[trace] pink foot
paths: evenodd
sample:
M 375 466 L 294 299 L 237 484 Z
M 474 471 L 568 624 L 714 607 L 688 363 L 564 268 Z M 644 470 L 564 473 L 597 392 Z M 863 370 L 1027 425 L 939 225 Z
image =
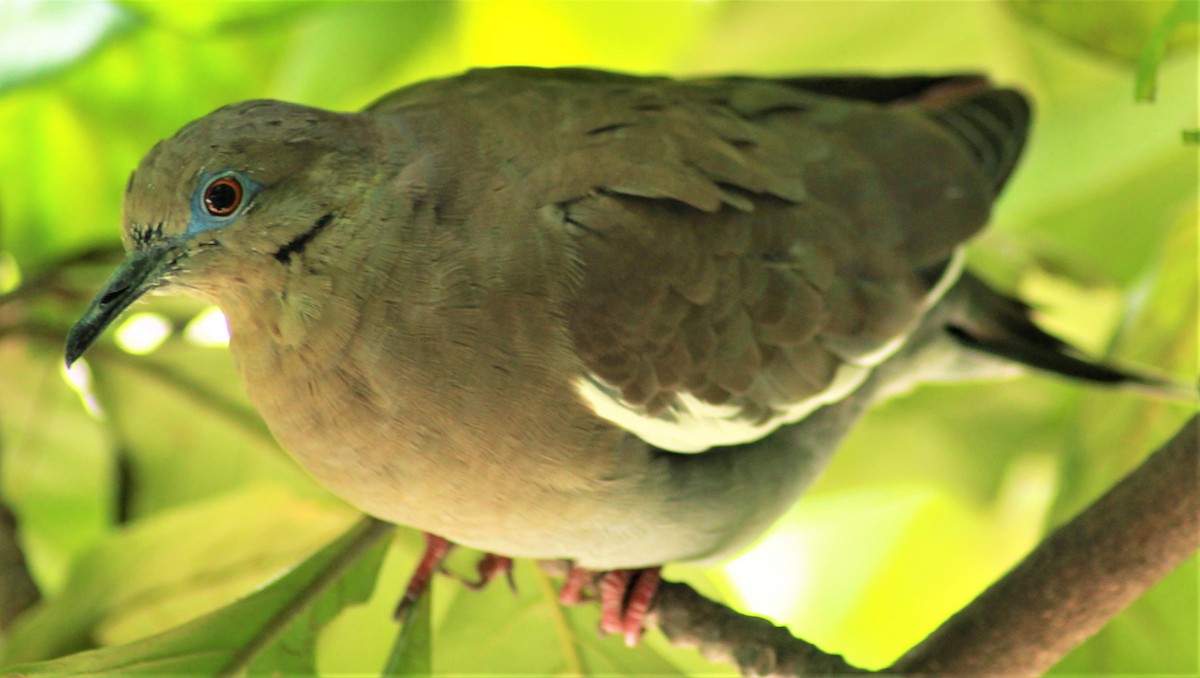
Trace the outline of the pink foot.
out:
M 601 611 L 600 629 L 604 633 L 618 633 L 623 635 L 626 644 L 631 647 L 638 643 L 644 631 L 646 617 L 653 605 L 660 581 L 660 568 L 648 568 L 637 570 L 616 570 L 603 573 L 600 577 L 598 586 Z M 560 591 L 559 600 L 563 605 L 573 605 L 586 600 L 585 589 L 594 582 L 598 573 L 583 568 L 573 567 Z
M 568 573 L 559 595 L 559 601 L 562 605 L 569 606 L 577 605 L 589 599 L 585 593 L 585 589 L 593 583 L 598 574 L 597 572 L 583 568 L 573 566 Z
M 600 628 L 603 634 L 624 633 L 624 603 L 626 592 L 630 590 L 635 571 L 631 570 L 617 570 L 604 573 L 601 577 L 599 584 L 599 595 L 601 610 Z
M 426 547 L 423 555 L 418 565 L 410 579 L 405 591 L 394 612 L 393 618 L 401 624 L 405 623 L 415 604 L 427 591 L 433 575 L 439 568 L 453 546 L 447 539 L 431 534 L 425 533 Z
M 647 615 L 654 604 L 661 579 L 661 568 L 648 568 L 640 571 L 636 576 L 636 580 L 625 596 L 625 606 L 623 622 L 623 633 L 626 645 L 631 648 L 637 645 L 645 630 L 645 621 Z

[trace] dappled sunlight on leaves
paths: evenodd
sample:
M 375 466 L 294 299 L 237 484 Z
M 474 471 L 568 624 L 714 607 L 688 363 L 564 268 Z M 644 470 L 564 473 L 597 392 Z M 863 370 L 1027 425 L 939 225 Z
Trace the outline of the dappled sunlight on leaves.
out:
M 228 325 L 224 316 L 217 307 L 208 307 L 189 322 L 185 328 L 184 333 L 185 339 L 195 345 L 205 347 L 216 347 L 227 346 L 229 341 Z
M 173 329 L 169 321 L 165 316 L 157 313 L 144 312 L 129 315 L 114 331 L 114 338 L 118 347 L 128 353 L 135 355 L 145 355 L 153 352 L 161 346 Z
M 0 6 L 0 93 L 59 68 L 69 66 L 95 48 L 106 38 L 127 24 L 128 19 L 116 5 L 104 1 L 81 3 L 42 2 L 37 0 L 9 0 Z

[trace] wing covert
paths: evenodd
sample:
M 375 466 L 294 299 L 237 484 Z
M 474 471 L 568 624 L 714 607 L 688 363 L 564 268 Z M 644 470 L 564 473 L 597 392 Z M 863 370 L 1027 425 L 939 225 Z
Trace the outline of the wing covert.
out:
M 584 280 L 569 312 L 572 338 L 589 373 L 580 379 L 579 390 L 597 412 L 658 446 L 681 451 L 745 442 L 845 396 L 902 343 L 924 309 L 946 287 L 920 274 L 932 265 L 952 279 L 958 268 L 949 265 L 962 241 L 984 226 L 993 195 L 987 178 L 956 143 L 918 111 L 900 112 L 869 104 L 854 104 L 755 83 L 695 83 L 694 98 L 624 116 L 609 149 L 640 168 L 608 183 L 594 177 L 557 204 L 561 221 L 575 231 Z M 685 177 L 691 191 L 680 190 L 679 177 Z
M 1028 111 L 1015 93 L 992 89 L 976 76 L 901 79 L 817 78 L 772 81 L 744 78 L 679 81 L 579 70 L 495 69 L 402 90 L 372 107 L 377 113 L 428 107 L 434 116 L 454 96 L 456 134 L 479 142 L 454 145 L 463 157 L 443 161 L 507 191 L 515 184 L 542 226 L 567 233 L 579 285 L 563 306 L 569 334 L 584 370 L 576 386 L 593 410 L 661 448 L 685 451 L 750 441 L 852 391 L 877 364 L 900 346 L 923 312 L 957 276 L 960 245 L 984 226 L 995 194 L 1019 152 Z M 490 127 L 489 120 L 521 122 Z

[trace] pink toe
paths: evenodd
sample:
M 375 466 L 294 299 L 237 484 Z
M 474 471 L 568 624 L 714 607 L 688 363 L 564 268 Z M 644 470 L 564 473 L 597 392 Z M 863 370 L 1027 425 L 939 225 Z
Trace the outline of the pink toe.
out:
M 634 573 L 630 570 L 617 570 L 605 573 L 601 578 L 599 588 L 601 611 L 600 629 L 603 633 L 624 633 L 624 599 Z

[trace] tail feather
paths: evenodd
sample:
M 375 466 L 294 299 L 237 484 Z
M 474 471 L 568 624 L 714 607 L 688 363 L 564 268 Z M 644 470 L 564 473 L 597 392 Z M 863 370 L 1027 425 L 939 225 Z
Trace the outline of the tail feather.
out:
M 1032 113 L 1028 99 L 1014 89 L 988 89 L 961 101 L 929 111 L 929 115 L 951 133 L 962 141 L 991 181 L 994 192 L 998 195 L 1014 169 L 1023 149 L 1028 133 Z
M 1017 90 L 995 87 L 984 75 L 969 73 L 938 76 L 913 75 L 880 77 L 847 75 L 829 76 L 810 76 L 779 79 L 781 83 L 814 93 L 876 103 L 887 106 L 915 107 L 923 111 L 948 132 L 960 140 L 977 161 L 981 169 L 991 181 L 994 192 L 998 195 L 1014 169 L 1028 134 L 1032 112 L 1028 99 Z
M 995 291 L 973 276 L 965 275 L 959 284 L 968 287 L 970 298 L 967 315 L 946 327 L 949 334 L 965 347 L 1043 371 L 1090 383 L 1130 388 L 1160 397 L 1172 399 L 1195 399 L 1200 397 L 1197 387 L 1141 371 L 1088 358 L 1081 350 L 1039 328 L 1031 318 L 1032 309 L 1022 302 Z

